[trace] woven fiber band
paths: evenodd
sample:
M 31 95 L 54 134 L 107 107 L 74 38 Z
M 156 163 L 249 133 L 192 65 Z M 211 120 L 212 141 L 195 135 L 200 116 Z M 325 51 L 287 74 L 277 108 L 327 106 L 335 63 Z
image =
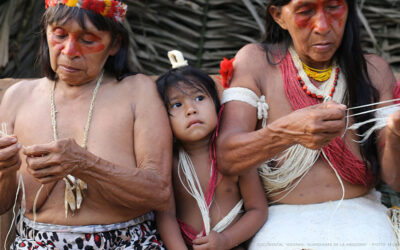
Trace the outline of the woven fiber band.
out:
M 127 9 L 127 5 L 121 2 L 114 0 L 45 0 L 45 5 L 46 9 L 49 7 L 53 7 L 57 5 L 57 4 L 61 4 L 65 5 L 69 7 L 75 7 L 85 9 L 101 15 L 105 17 L 111 18 L 117 22 L 122 22 L 126 14 Z

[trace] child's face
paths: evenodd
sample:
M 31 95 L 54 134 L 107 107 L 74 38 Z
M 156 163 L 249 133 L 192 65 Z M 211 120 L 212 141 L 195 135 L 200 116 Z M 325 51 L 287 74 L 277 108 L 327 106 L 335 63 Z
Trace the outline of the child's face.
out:
M 186 87 L 181 84 L 179 89 L 175 87 L 171 87 L 167 92 L 169 103 L 168 110 L 170 115 L 169 118 L 174 136 L 181 142 L 193 142 L 201 140 L 205 138 L 213 132 L 217 124 L 217 115 L 214 103 L 211 97 L 204 92 L 192 87 Z

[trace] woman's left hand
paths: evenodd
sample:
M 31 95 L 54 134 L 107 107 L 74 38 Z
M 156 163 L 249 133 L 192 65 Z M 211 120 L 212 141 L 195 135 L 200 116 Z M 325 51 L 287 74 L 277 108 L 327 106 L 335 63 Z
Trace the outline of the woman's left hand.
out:
M 34 145 L 24 148 L 23 152 L 26 156 L 27 169 L 30 174 L 41 183 L 44 184 L 59 181 L 68 175 L 73 173 L 75 169 L 84 167 L 87 159 L 85 155 L 86 150 L 80 146 L 72 139 L 63 139 L 46 144 Z
M 387 127 L 390 132 L 388 133 L 395 135 L 395 136 L 400 138 L 400 110 L 390 115 L 387 120 Z

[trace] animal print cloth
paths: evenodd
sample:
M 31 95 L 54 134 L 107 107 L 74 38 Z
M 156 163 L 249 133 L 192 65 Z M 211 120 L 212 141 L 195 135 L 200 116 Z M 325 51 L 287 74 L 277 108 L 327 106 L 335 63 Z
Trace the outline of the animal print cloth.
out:
M 36 223 L 24 217 L 19 216 L 17 223 L 17 236 L 15 241 L 10 248 L 13 250 L 57 250 L 80 249 L 88 250 L 107 249 L 119 250 L 126 249 L 133 249 L 137 250 L 146 249 L 163 250 L 164 246 L 157 231 L 153 213 L 149 213 L 140 217 L 126 222 L 108 225 L 69 226 L 56 225 L 40 223 Z

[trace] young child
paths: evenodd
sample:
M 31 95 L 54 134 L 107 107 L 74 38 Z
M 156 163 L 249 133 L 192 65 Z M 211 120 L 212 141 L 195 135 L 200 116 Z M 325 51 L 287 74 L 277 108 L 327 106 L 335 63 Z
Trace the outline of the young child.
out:
M 175 138 L 173 170 L 172 177 L 174 192 L 168 211 L 157 213 L 157 220 L 158 228 L 167 248 L 175 250 L 192 248 L 197 249 L 241 249 L 240 244 L 251 238 L 266 221 L 268 207 L 262 185 L 255 169 L 242 176 L 221 176 L 217 170 L 215 155 L 215 141 L 220 103 L 217 90 L 214 82 L 208 75 L 193 67 L 187 65 L 179 51 L 169 52 L 169 56 L 174 68 L 163 75 L 157 81 L 157 87 L 169 113 L 170 124 Z

